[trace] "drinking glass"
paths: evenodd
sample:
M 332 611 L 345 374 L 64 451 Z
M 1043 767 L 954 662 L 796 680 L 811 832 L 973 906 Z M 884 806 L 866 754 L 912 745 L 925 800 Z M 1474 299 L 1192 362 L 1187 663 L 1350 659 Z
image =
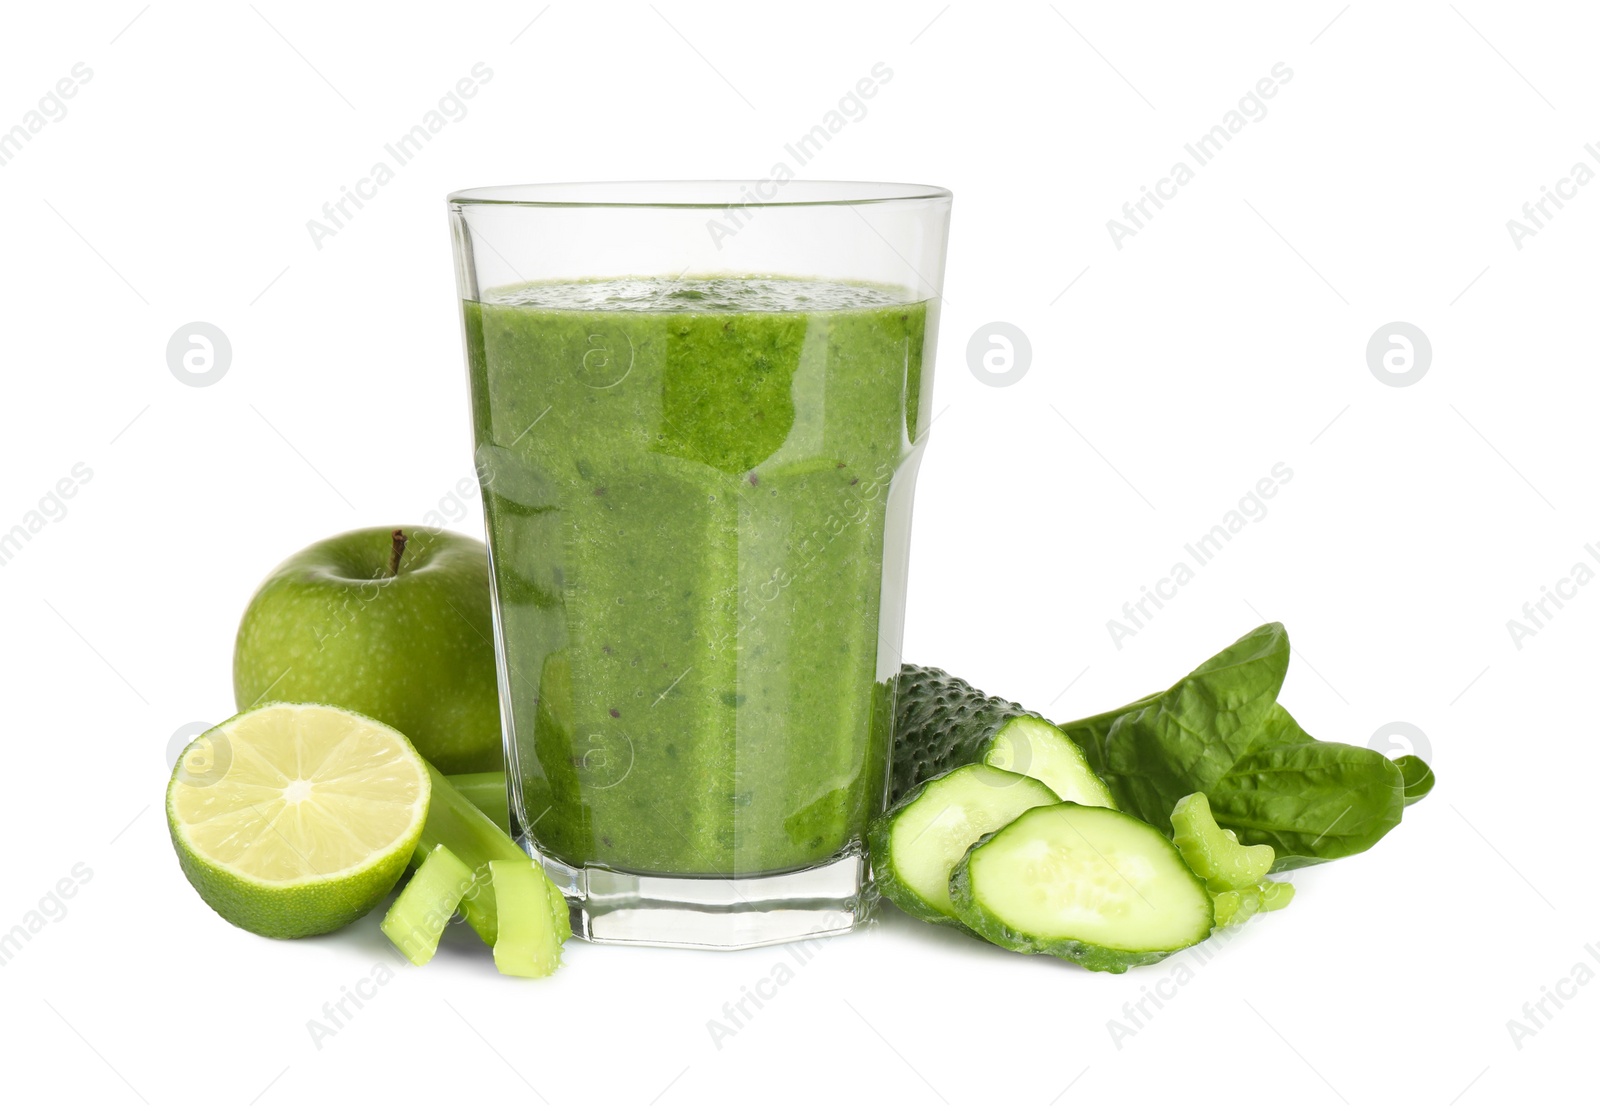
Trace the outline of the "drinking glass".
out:
M 951 194 L 934 186 L 770 180 L 526 185 L 465 190 L 448 198 L 494 594 L 494 633 L 513 834 L 569 896 L 575 933 L 592 941 L 735 949 L 847 931 L 871 909 L 865 830 L 885 804 L 915 476 L 925 442 Z

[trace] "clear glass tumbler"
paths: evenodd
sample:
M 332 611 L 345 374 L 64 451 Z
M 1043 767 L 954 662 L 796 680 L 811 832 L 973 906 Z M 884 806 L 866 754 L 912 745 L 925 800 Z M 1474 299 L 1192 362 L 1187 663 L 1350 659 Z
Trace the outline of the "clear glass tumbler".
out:
M 515 186 L 466 190 L 449 198 L 495 603 L 495 631 L 512 831 L 570 896 L 576 933 L 594 941 L 732 949 L 847 931 L 870 910 L 864 830 L 884 806 L 915 473 L 925 439 L 950 201 L 947 190 L 915 185 L 814 182 L 675 182 Z

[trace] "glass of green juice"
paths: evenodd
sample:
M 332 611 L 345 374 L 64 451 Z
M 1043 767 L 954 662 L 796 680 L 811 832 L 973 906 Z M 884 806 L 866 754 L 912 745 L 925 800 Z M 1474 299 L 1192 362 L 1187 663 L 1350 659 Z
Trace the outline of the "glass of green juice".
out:
M 732 949 L 847 932 L 872 909 L 865 829 L 884 806 L 904 607 L 913 486 L 929 423 L 932 369 L 951 195 L 937 186 L 768 179 L 510 186 L 464 190 L 449 198 L 471 397 L 474 444 L 490 554 L 496 648 L 512 832 L 569 896 L 575 933 L 592 941 Z

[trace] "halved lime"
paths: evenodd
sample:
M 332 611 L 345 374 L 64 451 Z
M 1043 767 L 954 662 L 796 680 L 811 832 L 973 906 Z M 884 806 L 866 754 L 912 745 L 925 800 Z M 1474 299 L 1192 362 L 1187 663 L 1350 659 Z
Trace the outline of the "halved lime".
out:
M 202 898 L 225 919 L 256 934 L 285 938 L 327 933 L 365 915 L 394 886 L 411 856 L 426 818 L 430 794 L 428 767 L 403 734 L 375 720 L 332 706 L 280 703 L 249 710 L 196 737 L 180 756 L 166 795 L 170 833 L 185 874 Z

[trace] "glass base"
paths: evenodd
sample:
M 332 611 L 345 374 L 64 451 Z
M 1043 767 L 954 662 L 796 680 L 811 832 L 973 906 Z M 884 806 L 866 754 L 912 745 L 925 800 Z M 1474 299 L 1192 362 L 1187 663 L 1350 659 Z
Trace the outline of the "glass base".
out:
M 572 926 L 575 937 L 598 943 L 722 950 L 734 950 L 848 933 L 867 919 L 874 901 L 867 883 L 864 849 L 849 849 L 827 862 L 797 871 L 748 878 L 684 877 L 632 874 L 594 866 L 576 868 L 547 856 L 523 837 L 521 846 L 537 859 L 572 903 Z

